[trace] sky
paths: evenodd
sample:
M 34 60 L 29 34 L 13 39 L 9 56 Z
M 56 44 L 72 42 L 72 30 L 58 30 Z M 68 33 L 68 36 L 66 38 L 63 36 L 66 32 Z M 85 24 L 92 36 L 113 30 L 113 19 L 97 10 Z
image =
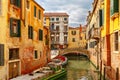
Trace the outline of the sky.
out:
M 92 9 L 92 4 L 93 0 L 35 0 L 36 2 L 42 6 L 45 10 L 45 12 L 66 12 L 69 16 L 69 26 L 74 27 L 79 27 L 80 24 L 85 25 L 86 24 L 86 20 L 88 13 L 88 11 Z

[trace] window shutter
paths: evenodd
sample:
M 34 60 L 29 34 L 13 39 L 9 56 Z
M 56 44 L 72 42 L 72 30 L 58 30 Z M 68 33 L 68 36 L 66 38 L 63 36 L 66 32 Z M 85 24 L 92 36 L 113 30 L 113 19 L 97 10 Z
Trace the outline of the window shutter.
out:
M 119 0 L 110 0 L 110 14 L 112 15 L 117 12 L 119 11 Z
M 18 28 L 17 32 L 18 30 L 18 35 L 16 36 L 20 37 L 21 35 L 21 21 L 19 19 L 18 21 L 17 25 L 18 23 L 18 27 L 17 30 Z
M 102 24 L 102 10 L 99 10 L 99 25 L 101 28 Z
M 36 6 L 34 6 L 34 17 L 36 17 Z
M 4 66 L 4 44 L 0 44 L 0 66 Z
M 10 18 L 10 36 L 12 37 L 13 36 L 12 29 L 12 24 L 13 20 L 14 19 Z
M 28 37 L 30 40 L 30 26 L 28 26 Z
M 17 0 L 17 6 L 20 7 L 21 5 L 21 0 Z
M 33 27 L 31 27 L 31 39 L 33 39 Z
M 39 31 L 39 40 L 43 40 L 43 32 L 40 28 Z

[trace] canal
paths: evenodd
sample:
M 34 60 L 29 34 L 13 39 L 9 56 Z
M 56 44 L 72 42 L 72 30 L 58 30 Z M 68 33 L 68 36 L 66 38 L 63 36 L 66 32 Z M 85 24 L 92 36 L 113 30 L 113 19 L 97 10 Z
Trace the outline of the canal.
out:
M 68 59 L 68 63 L 65 67 L 67 70 L 67 75 L 64 76 L 56 80 L 94 80 L 91 75 L 90 71 L 91 67 L 91 64 L 87 57 L 83 55 L 78 55 L 80 56 L 76 55 L 65 55 Z

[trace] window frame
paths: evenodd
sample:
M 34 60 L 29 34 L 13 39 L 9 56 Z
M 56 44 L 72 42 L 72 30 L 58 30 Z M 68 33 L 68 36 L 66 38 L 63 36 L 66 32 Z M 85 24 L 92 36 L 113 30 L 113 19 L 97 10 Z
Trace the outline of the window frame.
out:
M 0 66 L 4 66 L 5 59 L 4 58 L 4 44 L 0 44 Z
M 15 6 L 20 8 L 21 6 L 21 0 L 10 0 L 10 4 L 14 5 Z
M 26 8 L 29 9 L 30 9 L 30 1 L 28 0 L 26 0 Z
M 28 26 L 28 39 L 33 39 L 33 27 L 29 25 Z
M 38 51 L 36 50 L 34 50 L 34 59 L 39 59 L 38 55 Z
M 38 13 L 38 18 L 40 21 L 41 17 L 41 10 L 39 8 Z
M 37 13 L 36 15 L 37 11 L 37 8 L 34 4 L 34 16 L 36 19 L 37 15 Z
M 10 18 L 10 37 L 20 37 L 21 35 L 21 21 L 18 19 Z M 16 32 L 17 33 L 14 32 L 15 30 Z M 16 28 L 15 26 L 16 24 Z
M 72 38 L 72 42 L 76 42 L 75 38 Z
M 115 32 L 114 35 L 114 52 L 118 52 L 119 50 L 119 32 Z
M 20 59 L 19 50 L 19 48 L 10 48 L 9 51 L 9 60 L 16 60 Z
M 64 21 L 67 21 L 69 19 L 66 17 L 65 16 Z
M 59 18 L 57 16 L 56 21 L 59 21 Z
M 43 30 L 41 29 L 39 29 L 39 40 L 42 41 L 43 41 Z

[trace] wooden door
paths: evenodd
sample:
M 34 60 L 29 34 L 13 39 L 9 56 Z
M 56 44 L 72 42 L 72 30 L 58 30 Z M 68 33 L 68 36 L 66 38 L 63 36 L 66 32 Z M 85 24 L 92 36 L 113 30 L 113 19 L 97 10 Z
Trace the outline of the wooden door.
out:
M 9 79 L 14 78 L 18 76 L 19 76 L 19 70 L 20 72 L 19 67 L 19 61 L 15 62 L 13 62 L 9 63 Z

